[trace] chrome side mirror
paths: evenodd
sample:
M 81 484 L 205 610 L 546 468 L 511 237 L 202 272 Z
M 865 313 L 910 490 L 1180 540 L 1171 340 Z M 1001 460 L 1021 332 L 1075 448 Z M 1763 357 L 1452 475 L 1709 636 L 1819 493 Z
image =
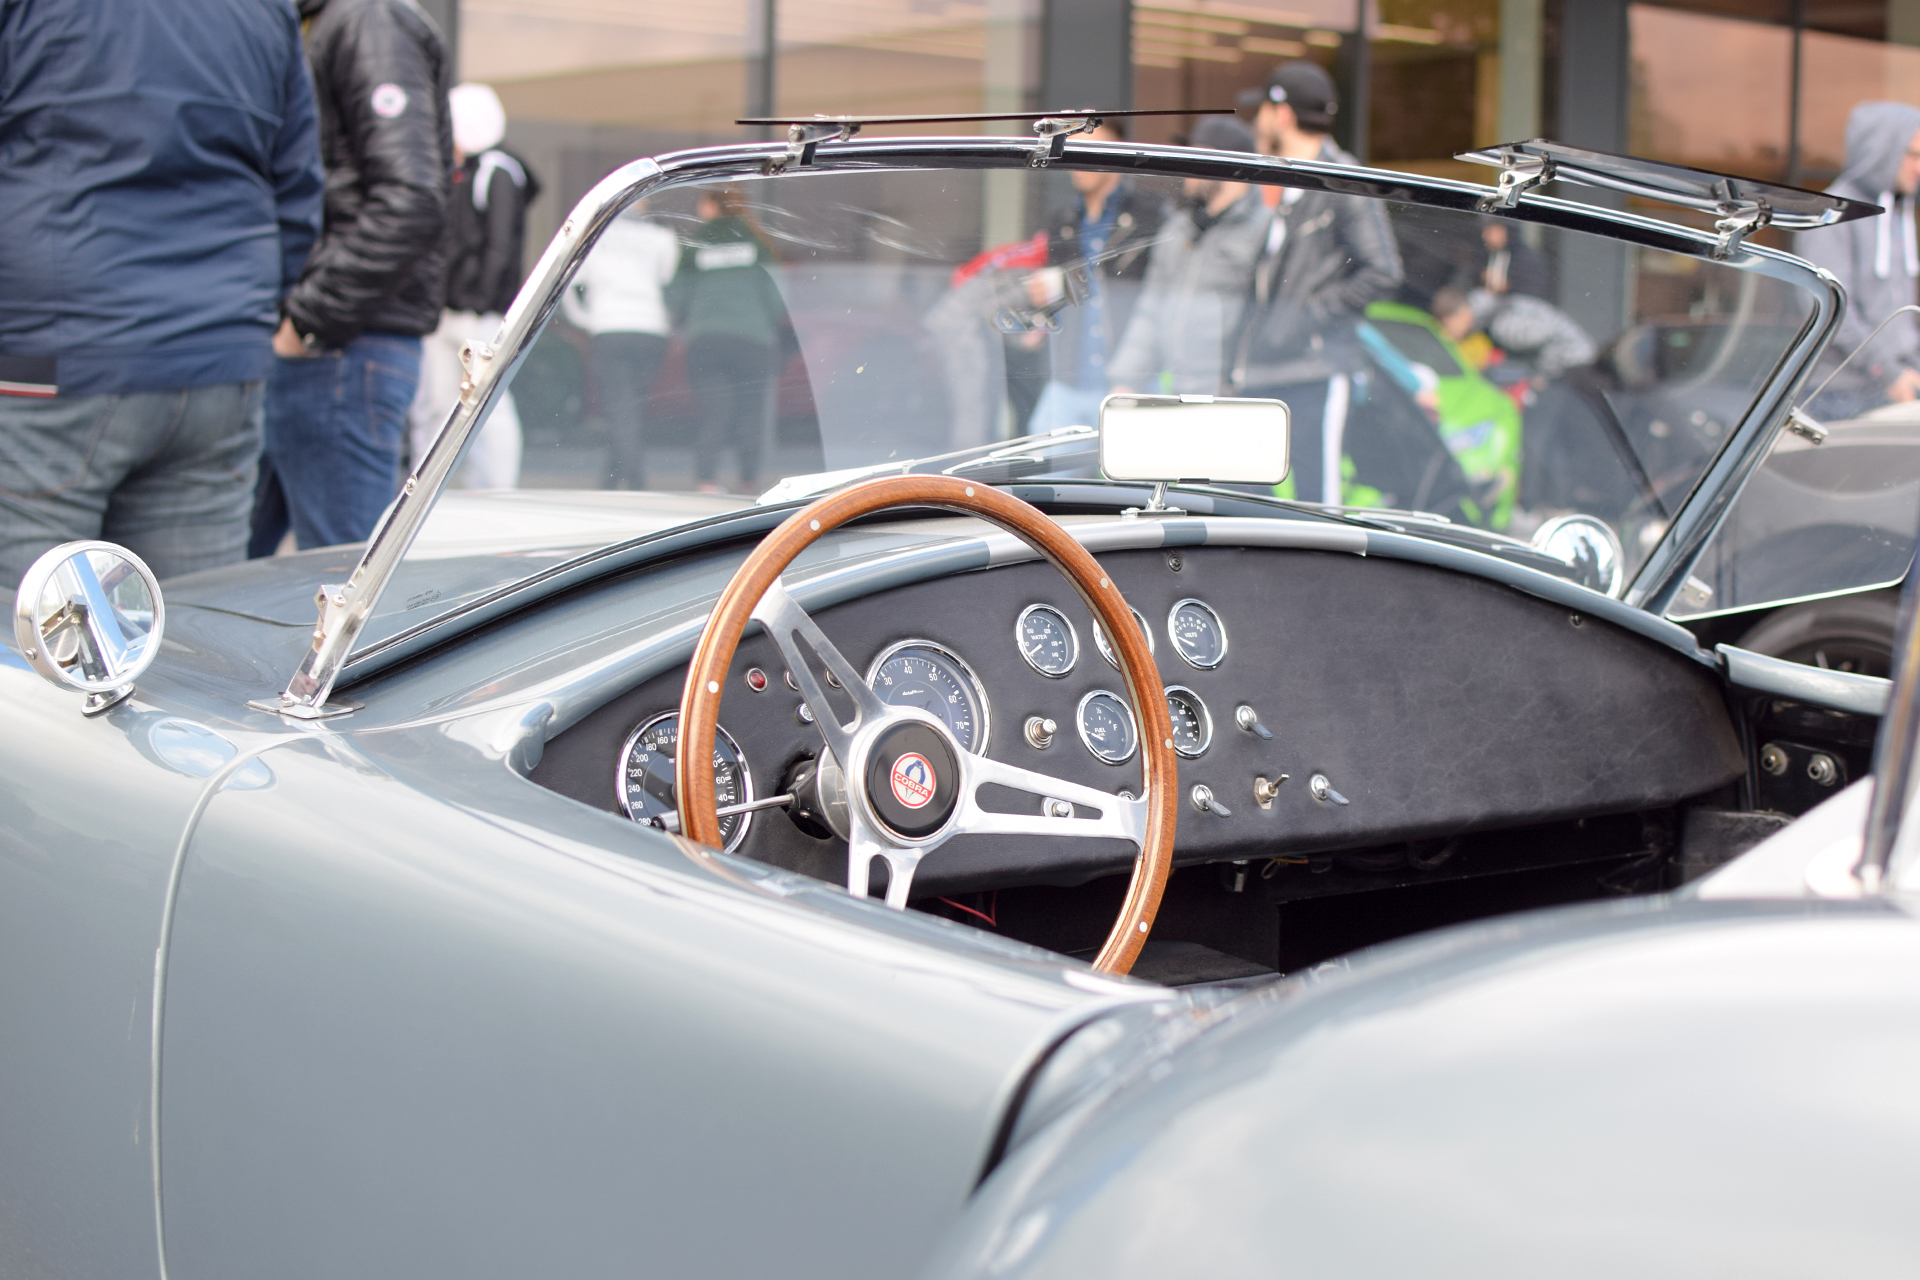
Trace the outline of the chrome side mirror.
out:
M 1624 585 L 1625 556 L 1621 542 L 1610 526 L 1592 515 L 1572 514 L 1549 519 L 1538 528 L 1531 539 L 1533 549 L 1567 564 L 1574 572 L 1575 581 L 1616 599 Z
M 149 567 L 130 551 L 105 541 L 78 541 L 59 545 L 38 558 L 23 577 L 16 600 L 14 627 L 16 644 L 32 668 L 56 686 L 86 693 L 83 714 L 95 716 L 126 698 L 157 654 L 163 630 L 164 606 L 157 580 Z

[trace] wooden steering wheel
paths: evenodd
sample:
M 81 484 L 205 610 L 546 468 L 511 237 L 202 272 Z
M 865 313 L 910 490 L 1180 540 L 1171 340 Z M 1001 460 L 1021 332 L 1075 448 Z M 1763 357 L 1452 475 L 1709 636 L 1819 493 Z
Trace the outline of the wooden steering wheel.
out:
M 1177 770 L 1170 719 L 1154 660 L 1121 592 L 1088 552 L 1036 508 L 989 486 L 952 477 L 911 475 L 870 479 L 820 498 L 772 530 L 735 573 L 709 617 L 690 665 L 681 703 L 675 786 L 682 832 L 714 848 L 723 844 L 710 767 L 721 695 L 748 619 L 764 625 L 783 656 L 826 744 L 818 768 L 837 768 L 847 794 L 850 832 L 848 890 L 865 898 L 872 857 L 884 858 L 888 868 L 887 904 L 904 909 L 914 871 L 922 857 L 956 834 L 1005 834 L 1126 839 L 1139 849 L 1120 915 L 1093 965 L 1098 972 L 1128 973 L 1148 935 L 1171 869 L 1176 820 Z M 1144 788 L 1140 799 L 1128 798 L 970 754 L 938 719 L 920 709 L 885 705 L 786 590 L 779 577 L 801 551 L 824 533 L 853 519 L 897 507 L 934 507 L 981 517 L 1024 540 L 1066 577 L 1094 614 L 1112 644 L 1140 729 Z M 1068 801 L 1071 816 L 992 812 L 978 805 L 978 788 L 990 783 L 1038 797 Z M 832 672 L 854 705 L 853 721 L 844 724 L 825 696 L 816 666 Z

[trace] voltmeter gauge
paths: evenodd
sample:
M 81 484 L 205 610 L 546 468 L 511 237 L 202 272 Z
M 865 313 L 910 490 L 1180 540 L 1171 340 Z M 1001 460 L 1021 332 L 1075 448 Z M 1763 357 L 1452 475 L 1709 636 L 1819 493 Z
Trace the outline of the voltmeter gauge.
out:
M 1227 637 L 1224 626 L 1216 612 L 1202 600 L 1188 598 L 1175 603 L 1168 617 L 1168 631 L 1175 650 L 1184 661 L 1197 669 L 1213 669 L 1222 662 L 1227 652 Z

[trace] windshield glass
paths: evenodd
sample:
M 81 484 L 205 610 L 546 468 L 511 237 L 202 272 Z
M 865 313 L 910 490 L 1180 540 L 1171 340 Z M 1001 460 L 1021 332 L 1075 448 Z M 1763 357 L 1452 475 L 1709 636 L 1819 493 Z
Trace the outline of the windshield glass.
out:
M 1292 474 L 1267 496 L 1303 503 L 1412 510 L 1523 539 L 1546 519 L 1575 511 L 1599 517 L 1619 533 L 1630 574 L 1644 559 L 1815 310 L 1812 295 L 1779 279 L 1586 234 L 1469 213 L 1313 191 L 1085 171 L 807 170 L 664 189 L 610 223 L 573 281 L 471 455 L 516 425 L 523 438 L 519 503 L 532 530 L 511 564 L 497 558 L 513 516 L 445 501 L 429 520 L 366 637 L 371 643 L 475 594 L 587 549 L 746 506 L 819 492 L 844 472 L 929 459 L 991 479 L 1098 478 L 1092 434 L 1102 396 L 1117 390 L 1281 397 L 1293 408 Z

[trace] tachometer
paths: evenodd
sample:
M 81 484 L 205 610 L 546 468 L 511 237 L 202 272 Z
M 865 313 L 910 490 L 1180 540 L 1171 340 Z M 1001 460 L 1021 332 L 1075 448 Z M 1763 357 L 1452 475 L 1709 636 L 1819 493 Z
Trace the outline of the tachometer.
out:
M 1103 626 L 1096 620 L 1094 626 L 1094 631 L 1097 648 L 1108 664 L 1118 670 L 1119 665 Z M 1132 609 L 1131 611 L 1146 641 L 1150 654 L 1155 651 L 1155 641 L 1152 629 L 1138 609 Z
M 1061 678 L 1071 672 L 1077 660 L 1078 652 L 1077 633 L 1068 618 L 1058 610 L 1044 604 L 1032 604 L 1022 611 L 1016 623 L 1016 639 L 1021 655 L 1034 670 L 1049 678 Z
M 1184 686 L 1166 685 L 1164 691 L 1172 725 L 1172 739 L 1175 751 L 1182 756 L 1192 758 L 1202 755 L 1210 745 L 1213 729 L 1210 712 L 1198 693 Z
M 984 689 L 968 664 L 950 650 L 928 641 L 915 639 L 893 644 L 876 657 L 867 674 L 867 683 L 887 705 L 914 707 L 932 714 L 944 723 L 964 749 L 980 755 L 987 745 L 990 709 Z
M 1112 765 L 1122 764 L 1132 757 L 1137 747 L 1138 735 L 1131 708 L 1123 697 L 1108 690 L 1096 690 L 1084 696 L 1078 705 L 1076 716 L 1079 733 L 1088 750 L 1098 759 Z
M 1189 665 L 1201 669 L 1211 669 L 1219 665 L 1227 653 L 1227 638 L 1224 626 L 1216 612 L 1202 600 L 1189 598 L 1177 602 L 1169 613 L 1168 630 L 1176 651 Z
M 615 787 L 623 810 L 636 822 L 647 822 L 678 809 L 674 780 L 678 732 L 678 712 L 667 712 L 645 721 L 629 736 L 623 748 Z M 753 800 L 751 773 L 734 739 L 723 729 L 717 730 L 713 753 L 716 807 L 724 808 Z M 724 850 L 733 851 L 744 837 L 752 817 L 750 812 L 720 817 Z

